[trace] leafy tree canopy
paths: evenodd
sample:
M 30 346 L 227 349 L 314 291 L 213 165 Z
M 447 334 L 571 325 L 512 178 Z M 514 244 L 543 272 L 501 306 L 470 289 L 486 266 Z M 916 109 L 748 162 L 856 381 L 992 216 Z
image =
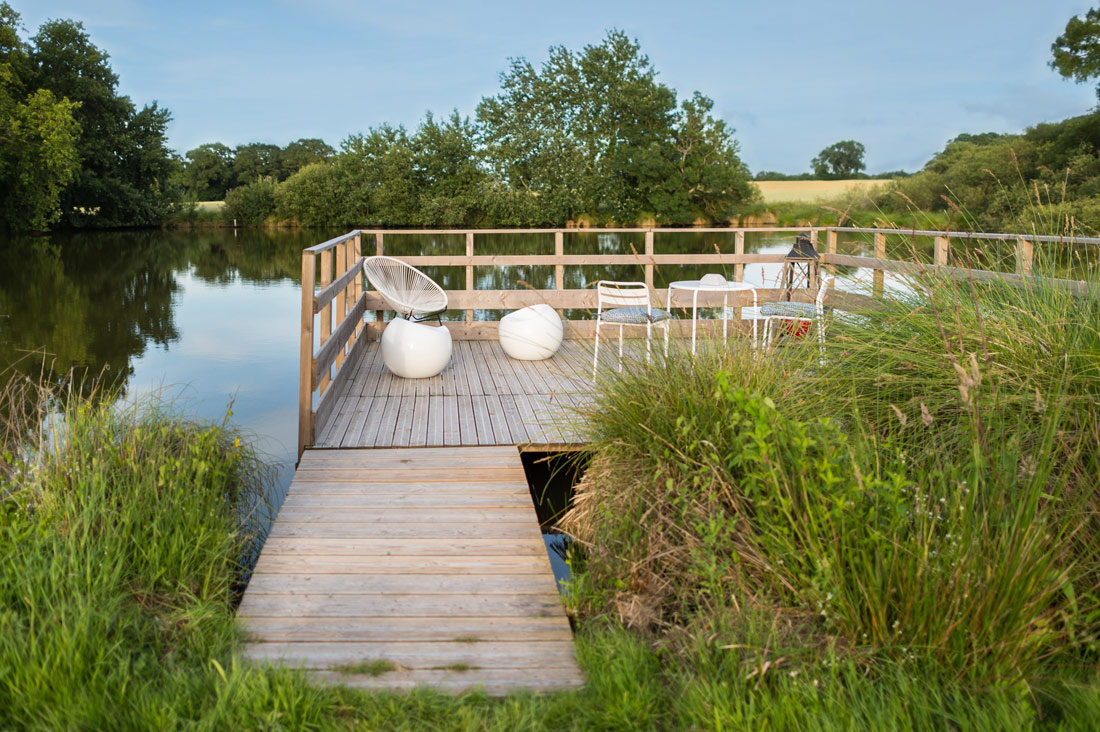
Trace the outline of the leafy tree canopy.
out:
M 865 169 L 864 157 L 865 149 L 863 144 L 853 140 L 846 140 L 832 144 L 821 151 L 811 162 L 815 175 L 820 178 L 840 179 L 853 177 Z
M 78 165 L 77 140 L 80 128 L 74 117 L 80 106 L 66 98 L 58 99 L 50 90 L 34 88 L 31 82 L 31 48 L 19 38 L 19 15 L 5 2 L 0 7 L 0 228 L 19 230 L 43 230 L 60 218 L 60 201 L 62 193 L 76 173 Z
M 1072 79 L 1079 83 L 1100 77 L 1100 8 L 1092 8 L 1085 13 L 1084 17 L 1074 16 L 1069 20 L 1063 33 L 1051 45 L 1052 57 L 1050 64 L 1061 76 Z M 1100 101 L 1100 84 L 1095 90 Z
M 611 31 L 600 45 L 587 46 L 579 53 L 557 46 L 539 71 L 524 58 L 513 59 L 509 69 L 501 77 L 502 92 L 482 100 L 476 112 L 490 167 L 502 183 L 515 192 L 538 197 L 539 216 L 548 222 L 563 222 L 585 214 L 601 220 L 630 221 L 651 213 L 666 221 L 687 222 L 698 216 L 727 218 L 735 204 L 750 197 L 753 191 L 730 131 L 710 115 L 712 102 L 698 94 L 678 108 L 675 91 L 656 81 L 656 72 L 637 44 L 620 31 Z
M 61 207 L 64 221 L 75 226 L 111 226 L 156 224 L 164 218 L 176 196 L 168 183 L 175 165 L 166 144 L 166 129 L 171 114 L 154 103 L 138 110 L 128 97 L 117 93 L 118 78 L 111 69 L 107 53 L 94 45 L 80 23 L 67 20 L 51 20 L 43 24 L 30 43 L 30 86 L 79 104 L 72 114 L 80 129 L 77 150 L 80 166 L 74 179 L 61 193 Z

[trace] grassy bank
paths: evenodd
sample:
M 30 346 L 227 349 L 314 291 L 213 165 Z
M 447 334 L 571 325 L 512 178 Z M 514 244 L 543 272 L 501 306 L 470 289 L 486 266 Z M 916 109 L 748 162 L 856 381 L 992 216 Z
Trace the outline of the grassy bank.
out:
M 257 527 L 246 518 L 265 480 L 259 460 L 226 424 L 193 423 L 158 403 L 130 408 L 12 384 L 4 413 L 26 415 L 7 424 L 0 498 L 0 729 L 672 730 L 689 729 L 1091 729 L 1100 715 L 1100 542 L 1095 481 L 1100 469 L 1100 301 L 1048 288 L 926 281 L 922 293 L 832 324 L 824 366 L 815 345 L 796 342 L 764 357 L 715 349 L 694 360 L 679 352 L 646 368 L 602 373 L 597 408 L 587 415 L 594 456 L 567 523 L 589 550 L 575 565 L 571 606 L 578 617 L 577 650 L 589 684 L 582 692 L 495 700 L 474 693 L 455 698 L 423 690 L 404 696 L 311 685 L 303 673 L 244 664 L 232 608 Z

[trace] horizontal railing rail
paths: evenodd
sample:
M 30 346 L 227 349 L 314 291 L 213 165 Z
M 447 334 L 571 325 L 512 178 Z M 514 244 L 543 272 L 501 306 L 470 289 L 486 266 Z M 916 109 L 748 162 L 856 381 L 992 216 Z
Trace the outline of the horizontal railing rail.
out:
M 653 288 L 655 273 L 662 267 L 717 265 L 732 267 L 734 281 L 744 281 L 744 266 L 750 264 L 782 264 L 785 253 L 745 253 L 745 235 L 757 233 L 806 234 L 820 249 L 822 266 L 834 273 L 839 266 L 867 269 L 872 271 L 872 296 L 835 290 L 829 294 L 832 305 L 843 310 L 872 309 L 884 293 L 885 273 L 906 274 L 933 272 L 954 278 L 978 280 L 1000 279 L 1012 283 L 1034 282 L 1034 248 L 1037 243 L 1100 245 L 1100 238 L 845 227 L 800 227 L 544 229 L 355 230 L 302 251 L 302 318 L 299 417 L 299 456 L 329 419 L 367 339 L 379 337 L 385 326 L 383 311 L 388 307 L 378 293 L 364 287 L 363 237 L 374 240 L 372 255 L 386 254 L 386 238 L 419 235 L 464 237 L 465 253 L 393 255 L 416 267 L 463 267 L 464 288 L 447 290 L 450 309 L 466 312 L 463 321 L 445 321 L 455 339 L 495 338 L 498 321 L 475 321 L 476 310 L 512 310 L 544 302 L 559 310 L 595 308 L 596 296 L 592 289 L 565 288 L 565 267 L 640 265 L 646 284 Z M 553 266 L 554 289 L 536 288 L 520 281 L 520 289 L 477 289 L 474 268 Z M 952 261 L 951 241 L 992 240 L 1013 242 L 1014 273 L 957 265 L 970 264 L 965 251 Z M 554 254 L 476 254 L 478 236 L 552 234 Z M 733 251 L 722 251 L 716 244 L 714 253 L 675 254 L 655 252 L 655 236 L 680 233 L 733 235 Z M 636 234 L 630 253 L 600 254 L 565 254 L 565 236 Z M 761 286 L 755 291 L 730 292 L 726 301 L 721 293 L 700 293 L 698 305 L 710 307 L 726 305 L 737 309 L 733 322 L 742 327 L 739 308 L 768 301 L 778 299 L 783 290 Z M 887 259 L 887 239 L 897 237 L 931 237 L 934 241 L 931 262 Z M 847 234 L 872 235 L 872 256 L 839 253 L 840 237 Z M 591 337 L 594 327 L 591 320 L 566 320 L 566 337 Z M 1090 284 L 1078 280 L 1046 279 L 1080 295 L 1090 292 Z M 674 293 L 672 307 L 691 305 L 691 292 Z M 791 292 L 792 299 L 812 302 L 813 292 Z M 687 321 L 674 321 L 675 329 L 684 329 Z M 365 315 L 374 310 L 373 323 Z

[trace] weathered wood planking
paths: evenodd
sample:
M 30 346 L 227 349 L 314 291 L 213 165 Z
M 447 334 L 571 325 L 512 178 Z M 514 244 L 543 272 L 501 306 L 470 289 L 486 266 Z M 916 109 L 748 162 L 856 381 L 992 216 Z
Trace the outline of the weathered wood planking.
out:
M 555 357 L 544 361 L 517 361 L 506 356 L 497 343 L 485 341 L 454 341 L 452 362 L 435 378 L 413 380 L 396 378 L 384 367 L 377 342 L 366 343 L 359 363 L 335 407 L 327 425 L 321 425 L 316 447 L 403 447 L 469 445 L 573 444 L 580 441 L 575 424 L 591 393 L 592 342 L 566 340 Z M 600 368 L 617 368 L 617 346 L 613 338 L 604 345 Z
M 516 446 L 466 447 L 306 450 L 241 603 L 239 617 L 249 636 L 245 654 L 255 662 L 302 666 L 318 679 L 370 689 L 402 690 L 425 684 L 450 692 L 481 688 L 493 695 L 518 690 L 551 691 L 581 687 L 585 683 L 576 662 L 571 632 L 557 590 Z M 428 405 L 427 424 L 431 425 L 432 397 L 416 394 L 386 401 L 413 401 L 408 423 L 417 423 L 416 408 L 420 398 Z M 395 669 L 374 677 L 354 670 L 359 664 L 385 660 Z M 341 408 L 338 420 L 343 441 L 355 420 Z M 495 396 L 503 430 L 512 426 L 500 395 Z

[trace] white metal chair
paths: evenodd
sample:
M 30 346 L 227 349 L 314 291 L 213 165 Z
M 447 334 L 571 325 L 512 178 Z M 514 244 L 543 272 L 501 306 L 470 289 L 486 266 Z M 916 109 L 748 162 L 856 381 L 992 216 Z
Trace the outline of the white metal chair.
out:
M 369 282 L 395 311 L 411 320 L 421 320 L 440 315 L 447 309 L 448 299 L 444 290 L 432 279 L 417 269 L 398 259 L 386 256 L 371 256 L 364 261 L 364 272 Z
M 835 278 L 827 275 L 822 281 L 814 303 L 790 302 L 782 302 L 764 303 L 759 310 L 760 315 L 764 320 L 764 333 L 763 338 L 765 347 L 770 346 L 775 335 L 776 325 L 781 321 L 787 323 L 789 329 L 793 323 L 805 323 L 807 328 L 816 327 L 818 341 L 823 353 L 826 323 L 825 314 L 827 310 L 824 304 L 825 295 Z
M 668 327 L 671 316 L 668 311 L 651 306 L 649 287 L 643 282 L 623 282 L 602 280 L 597 283 L 597 311 L 593 366 L 593 379 L 595 379 L 598 366 L 599 344 L 601 324 L 606 323 L 619 325 L 619 371 L 622 371 L 623 339 L 623 326 L 646 326 L 646 350 L 647 362 L 650 356 L 650 341 L 653 325 L 661 325 L 664 329 L 664 351 L 667 356 L 669 334 Z

